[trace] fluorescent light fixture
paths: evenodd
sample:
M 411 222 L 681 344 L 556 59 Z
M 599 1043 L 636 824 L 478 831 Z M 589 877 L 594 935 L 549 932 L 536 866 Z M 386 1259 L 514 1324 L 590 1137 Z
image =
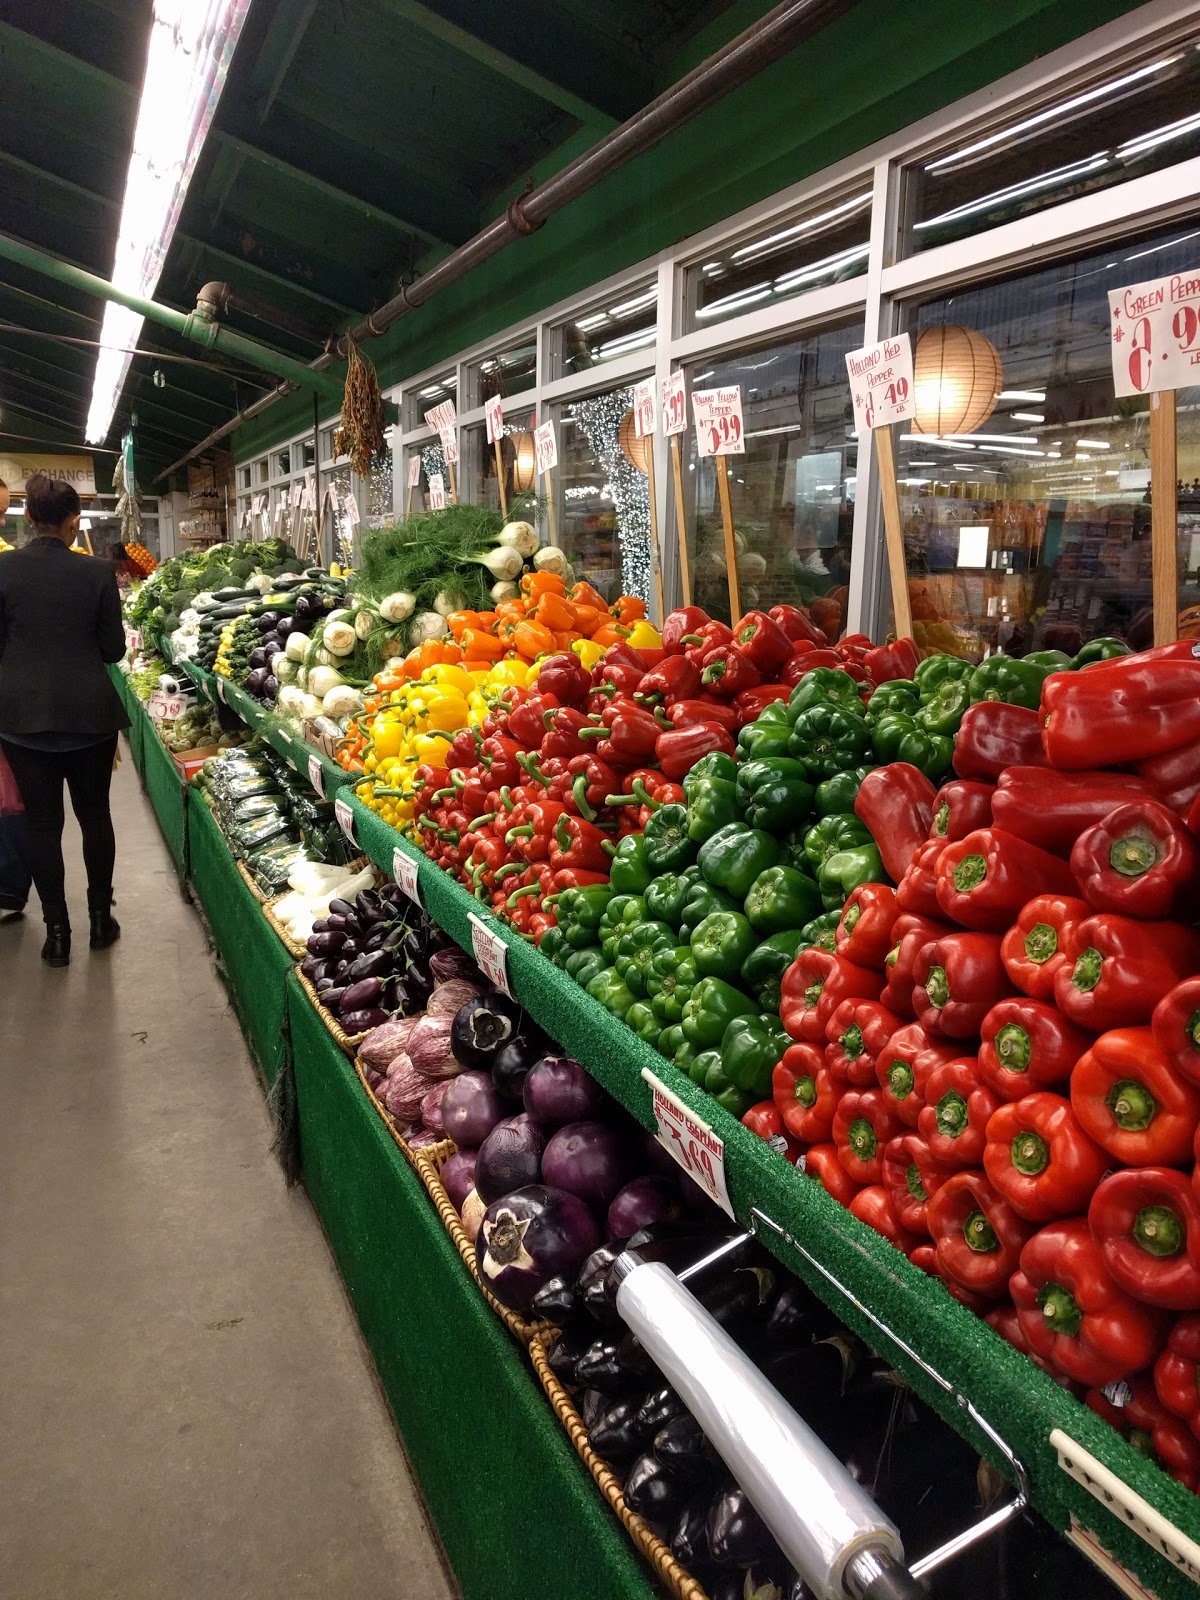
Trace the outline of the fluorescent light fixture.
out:
M 1160 243 L 1148 249 L 1134 253 L 1123 258 L 1126 263 L 1144 258 L 1151 255 L 1158 255 L 1165 245 Z M 1194 230 L 1165 242 L 1167 246 L 1175 245 L 1196 237 L 1200 236 L 1200 230 Z
M 1076 440 L 1076 446 L 1080 448 L 1105 451 L 1111 448 L 1108 442 L 1100 441 L 1084 438 L 1080 438 Z
M 1043 413 L 1020 411 L 1015 411 L 1010 414 L 1014 420 L 1038 424 L 1042 423 L 1046 420 Z
M 1052 169 L 1034 178 L 993 191 L 970 203 L 959 206 L 933 217 L 914 224 L 915 232 L 932 228 L 993 208 L 998 205 L 1083 176 L 1108 164 L 1111 158 L 1106 152 L 1098 152 L 1091 157 L 1056 169 Z
M 774 291 L 773 285 L 764 283 L 747 290 L 722 298 L 698 309 L 695 313 L 697 320 L 705 320 L 724 315 L 757 302 L 771 295 Z
M 612 356 L 631 351 L 654 342 L 658 332 L 653 326 L 610 341 L 598 347 L 597 354 L 603 357 Z
M 1021 402 L 1044 402 L 1046 398 L 1046 391 L 1018 390 L 1003 390 L 996 399 Z
M 444 385 L 440 382 L 418 390 L 420 398 L 429 398 L 444 393 Z
M 785 274 L 773 282 L 773 293 L 786 293 L 802 284 L 824 276 L 856 260 L 865 259 L 869 254 L 869 244 L 863 244 L 832 255 L 795 272 Z
M 715 374 L 715 368 L 710 370 L 696 375 L 693 380 L 693 383 L 698 384 L 712 378 Z
M 990 532 L 990 525 L 961 525 L 958 530 L 959 537 L 958 544 L 957 567 L 980 568 L 986 567 Z
M 145 298 L 154 295 L 197 160 L 205 142 L 251 0 L 154 0 L 149 46 L 122 207 L 111 282 L 120 290 Z M 105 309 L 86 431 L 86 441 L 97 445 L 105 440 L 145 319 L 127 308 L 108 301 Z
M 918 468 L 933 467 L 937 467 L 940 463 L 934 460 L 922 461 L 913 460 L 907 464 L 911 467 Z
M 901 435 L 901 439 L 918 441 L 922 446 L 934 446 L 955 451 L 971 450 L 977 447 L 962 439 L 944 439 L 935 435 L 906 433 Z
M 959 441 L 966 439 L 979 443 L 995 443 L 1007 445 L 1036 445 L 1040 442 L 1035 436 L 1015 433 L 1002 435 L 987 433 L 973 432 L 969 434 L 952 434 L 941 436 L 945 439 Z
M 636 311 L 652 305 L 657 300 L 657 286 L 637 297 L 608 308 L 608 314 L 613 317 L 621 318 L 629 315 Z
M 768 235 L 732 252 L 730 259 L 736 262 L 752 260 L 763 254 L 774 253 L 784 245 L 804 235 L 815 235 L 825 231 L 837 221 L 870 205 L 873 195 L 868 191 L 840 205 L 807 218 L 798 223 Z
M 913 476 L 915 477 L 902 477 L 897 480 L 900 484 L 907 486 L 923 486 L 929 484 L 932 480 L 927 477 Z
M 610 320 L 607 311 L 575 320 L 574 325 L 578 330 L 586 332 L 605 325 Z
M 1130 159 L 1147 153 L 1162 144 L 1184 137 L 1200 128 L 1200 112 L 1150 131 L 1128 141 L 1116 150 L 1117 159 Z

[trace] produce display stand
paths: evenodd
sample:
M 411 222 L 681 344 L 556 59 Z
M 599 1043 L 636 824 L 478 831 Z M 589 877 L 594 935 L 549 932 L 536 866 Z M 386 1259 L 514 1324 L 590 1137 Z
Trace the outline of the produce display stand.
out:
M 143 783 L 178 873 L 182 879 L 186 879 L 188 868 L 188 837 L 186 813 L 189 800 L 189 792 L 169 752 L 163 744 L 148 715 L 142 710 L 141 715 L 144 719 L 140 768 Z

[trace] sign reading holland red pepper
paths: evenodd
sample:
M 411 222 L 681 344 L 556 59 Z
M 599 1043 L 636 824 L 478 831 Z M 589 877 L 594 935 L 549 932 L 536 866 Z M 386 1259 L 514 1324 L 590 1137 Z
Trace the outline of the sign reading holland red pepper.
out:
M 1119 398 L 1195 385 L 1200 377 L 1200 271 L 1176 274 L 1109 291 L 1111 353 L 1115 395 Z
M 903 333 L 846 355 L 846 362 L 853 399 L 856 427 L 861 434 L 895 422 L 911 420 L 915 414 L 912 344 L 909 334 Z
M 692 398 L 698 453 L 702 458 L 745 453 L 740 384 L 723 388 L 693 391 Z

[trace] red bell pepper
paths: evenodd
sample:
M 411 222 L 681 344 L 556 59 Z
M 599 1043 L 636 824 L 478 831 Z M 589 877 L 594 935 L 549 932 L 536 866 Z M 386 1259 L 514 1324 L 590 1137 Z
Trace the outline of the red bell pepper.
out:
M 682 653 L 687 647 L 685 637 L 696 633 L 710 621 L 708 614 L 698 607 L 692 606 L 675 609 L 665 617 L 661 631 L 662 645 L 666 655 L 671 656 Z
M 1083 1213 L 1108 1167 L 1108 1158 L 1081 1127 L 1067 1098 L 1047 1092 L 1035 1092 L 1016 1102 L 1001 1106 L 988 1121 L 983 1163 L 987 1177 L 1020 1216 L 1037 1223 Z
M 545 800 L 526 803 L 520 812 L 521 820 L 505 831 L 505 846 L 527 861 L 536 862 L 549 859 L 554 842 L 554 830 L 567 809 L 559 802 Z
M 1103 1391 L 1093 1388 L 1085 1395 L 1085 1403 L 1135 1448 L 1152 1459 L 1165 1471 L 1194 1494 L 1200 1486 L 1200 1443 L 1183 1422 L 1171 1414 L 1159 1398 L 1152 1378 L 1140 1374 L 1115 1387 L 1121 1391 L 1120 1404 L 1115 1404 Z
M 550 791 L 554 799 L 560 799 L 568 808 L 589 821 L 594 821 L 606 802 L 607 794 L 620 790 L 621 778 L 617 770 L 597 757 L 586 753 L 570 759 L 561 778 L 555 780 Z
M 926 775 L 908 763 L 898 762 L 871 770 L 862 781 L 854 802 L 855 813 L 875 838 L 886 870 L 893 879 L 901 880 L 918 850 L 928 838 L 932 819 L 933 785 Z
M 1168 921 L 1143 922 L 1106 912 L 1081 921 L 1073 931 L 1072 964 L 1064 963 L 1055 976 L 1054 995 L 1059 1008 L 1076 1022 L 1094 1032 L 1149 1023 L 1154 1008 L 1165 993 L 1183 979 L 1200 971 L 1200 934 Z
M 944 921 L 944 915 L 937 894 L 937 864 L 943 851 L 947 846 L 945 840 L 933 837 L 918 846 L 897 886 L 897 907 L 899 911 L 917 914 Z
M 875 1056 L 875 1075 L 893 1110 L 907 1128 L 917 1129 L 920 1115 L 926 1104 L 926 1086 L 933 1069 L 957 1058 L 960 1049 L 955 1042 L 933 1038 L 919 1022 L 907 1022 L 897 1028 Z
M 1200 1312 L 1180 1316 L 1169 1333 L 1165 1349 L 1155 1364 L 1153 1376 L 1156 1393 L 1167 1410 L 1184 1421 L 1196 1437 L 1200 1440 Z
M 600 710 L 606 702 L 618 694 L 631 696 L 636 692 L 647 673 L 647 664 L 640 654 L 624 645 L 613 645 L 592 670 L 592 688 L 588 703 L 588 710 Z
M 836 932 L 836 952 L 848 960 L 863 967 L 880 968 L 892 944 L 892 928 L 896 918 L 896 895 L 891 886 L 867 882 L 854 889 L 845 904 Z
M 1081 1217 L 1049 1223 L 1034 1235 L 1021 1251 L 1019 1268 L 1012 1277 L 1010 1289 L 1029 1347 L 1071 1378 L 1098 1388 L 1146 1367 L 1160 1350 L 1166 1329 L 1164 1314 L 1139 1303 L 1117 1286 L 1107 1270 L 1101 1249 Z
M 823 1052 L 816 1044 L 799 1043 L 791 1045 L 772 1072 L 772 1097 L 787 1130 L 795 1139 L 806 1145 L 823 1143 L 831 1139 L 833 1117 L 844 1086 L 825 1065 Z
M 1135 764 L 1138 775 L 1151 783 L 1157 796 L 1177 812 L 1186 812 L 1200 793 L 1200 739 L 1162 754 L 1148 758 Z
M 1153 656 L 1147 652 L 1098 663 L 1084 672 L 1053 673 L 1042 682 L 1041 715 L 1043 745 L 1049 764 L 1067 771 L 1133 762 L 1164 754 L 1200 739 L 1200 658 Z
M 769 705 L 790 699 L 791 687 L 780 683 L 767 683 L 753 688 L 744 690 L 734 699 L 732 708 L 736 716 L 738 729 L 756 720 Z
M 556 710 L 549 710 L 543 714 L 544 731 L 539 750 L 539 761 L 544 762 L 555 757 L 569 760 L 585 751 L 585 743 L 579 736 L 582 731 L 593 726 L 589 717 L 576 707 L 566 707 Z
M 801 1147 L 787 1131 L 782 1117 L 773 1100 L 769 1099 L 757 1103 L 744 1113 L 741 1119 L 743 1125 L 791 1163 L 801 1152 Z
M 981 932 L 956 932 L 921 947 L 913 966 L 913 1006 L 917 1017 L 932 1033 L 956 1039 L 977 1038 L 984 1018 L 993 1005 L 1013 992 L 1000 958 L 1000 936 Z
M 749 662 L 764 679 L 770 679 L 793 655 L 791 638 L 775 619 L 761 611 L 753 610 L 746 613 L 736 624 L 733 630 L 735 643 Z
M 1179 1075 L 1191 1084 L 1200 1086 L 1200 976 L 1186 979 L 1169 990 L 1158 1003 L 1152 1015 L 1151 1024 L 1154 1040 Z
M 782 683 L 794 688 L 808 672 L 819 666 L 839 668 L 844 667 L 845 663 L 835 650 L 827 648 L 801 649 L 797 645 L 797 651 L 781 670 L 779 676 Z
M 1041 893 L 1071 893 L 1075 886 L 1069 866 L 1057 857 L 994 825 L 946 845 L 936 866 L 936 896 L 946 919 L 973 930 L 998 932 L 1008 929 L 1026 902 Z
M 591 675 L 572 651 L 562 651 L 543 660 L 537 674 L 536 684 L 539 692 L 551 696 L 562 706 L 583 707 L 591 687 Z
M 862 1186 L 881 1183 L 884 1147 L 904 1129 L 891 1110 L 882 1091 L 877 1088 L 862 1090 L 850 1088 L 843 1093 L 833 1119 L 833 1139 L 843 1166 L 856 1183 Z
M 925 1104 L 918 1117 L 918 1129 L 936 1163 L 951 1169 L 978 1168 L 982 1163 L 988 1122 L 999 1108 L 1000 1101 L 979 1076 L 975 1056 L 960 1056 L 931 1068 L 925 1083 Z
M 935 795 L 932 803 L 933 813 L 929 836 L 947 843 L 962 839 L 975 830 L 988 827 L 993 820 L 992 809 L 996 788 L 993 784 L 963 779 L 954 779 L 942 786 Z
M 1182 1080 L 1155 1043 L 1149 1027 L 1116 1028 L 1101 1035 L 1078 1062 L 1071 1076 L 1070 1096 L 1078 1119 L 1092 1138 L 1122 1164 L 1132 1166 L 1176 1166 L 1192 1160 L 1193 1140 L 1200 1117 L 1200 1089 Z
M 884 959 L 885 986 L 881 998 L 889 1009 L 906 1018 L 914 1017 L 914 969 L 917 956 L 924 945 L 953 931 L 948 925 L 935 918 L 903 912 L 896 918 L 892 932 L 893 945 Z
M 1122 1290 L 1147 1304 L 1178 1311 L 1200 1309 L 1200 1203 L 1187 1176 L 1162 1165 L 1113 1172 L 1097 1186 L 1087 1212 L 1088 1224 L 1100 1248 L 1110 1275 Z
M 526 751 L 539 750 L 546 731 L 544 719 L 547 713 L 560 709 L 557 697 L 545 692 L 524 695 L 523 699 L 513 708 L 508 717 L 507 731 Z
M 994 1300 L 1004 1296 L 1023 1249 L 1034 1230 L 1011 1207 L 980 1172 L 970 1171 L 953 1174 L 932 1196 L 927 1207 L 927 1222 L 942 1273 L 975 1295 Z
M 971 1292 L 945 1273 L 939 1264 L 936 1249 L 932 1244 L 926 1242 L 918 1245 L 909 1255 L 910 1262 L 940 1283 L 951 1297 L 971 1310 L 978 1318 L 985 1319 L 995 1308 L 995 1298 Z
M 832 952 L 813 946 L 799 953 L 782 980 L 780 1013 L 785 1030 L 796 1041 L 818 1044 L 826 1043 L 826 1024 L 840 1003 L 849 997 L 877 1000 L 882 986 L 880 974 L 846 961 Z
M 1033 1092 L 1066 1084 L 1074 1067 L 1096 1037 L 1073 1025 L 1051 1005 L 1022 996 L 1003 1000 L 989 1010 L 982 1023 L 978 1059 L 980 1075 L 1004 1102 L 1016 1102 Z
M 852 1215 L 878 1233 L 904 1255 L 917 1246 L 920 1237 L 904 1225 L 900 1219 L 890 1190 L 881 1182 L 859 1190 L 850 1203 L 848 1208 Z
M 460 730 L 448 745 L 445 754 L 446 766 L 449 771 L 455 768 L 466 769 L 474 765 L 482 738 L 479 730 L 472 728 Z
M 698 665 L 702 665 L 704 659 L 710 651 L 729 648 L 733 642 L 732 630 L 725 624 L 717 620 L 710 619 L 684 636 L 682 640 L 687 652 Z
M 663 731 L 662 724 L 649 711 L 622 697 L 617 697 L 603 713 L 599 729 L 583 730 L 580 736 L 586 740 L 597 737 L 593 747 L 597 757 L 618 770 L 625 771 L 641 766 L 654 758 L 657 741 Z
M 1200 851 L 1190 833 L 1168 807 L 1155 799 L 1143 798 L 1119 806 L 1079 836 L 1071 853 L 1070 864 L 1081 894 L 1095 910 L 1120 912 L 1136 918 L 1155 919 L 1182 915 L 1195 906 L 1200 887 Z
M 1132 801 L 1155 797 L 1154 787 L 1145 780 L 1129 774 L 1105 771 L 1063 772 L 1048 771 L 1044 766 L 1014 766 L 999 775 L 992 811 L 994 824 L 1052 853 L 1068 857 L 1081 833 L 1103 820 L 1115 809 Z
M 803 1162 L 803 1170 L 809 1178 L 820 1184 L 830 1196 L 844 1206 L 848 1205 L 861 1186 L 852 1178 L 841 1163 L 836 1145 L 832 1143 L 821 1143 L 810 1148 L 797 1163 L 798 1168 Z
M 840 1002 L 827 1021 L 825 1032 L 828 1043 L 825 1054 L 826 1065 L 841 1083 L 858 1087 L 875 1087 L 877 1081 L 875 1062 L 880 1051 L 900 1028 L 901 1019 L 877 1001 L 850 997 Z
M 634 696 L 637 700 L 650 705 L 669 705 L 676 700 L 688 700 L 698 693 L 700 685 L 700 670 L 697 663 L 685 655 L 668 654 L 659 666 L 645 675 Z
M 703 657 L 701 663 L 701 688 L 711 695 L 729 701 L 746 690 L 757 687 L 763 680 L 763 674 L 748 654 L 736 644 L 713 646 Z
M 815 624 L 807 613 L 801 608 L 790 605 L 780 605 L 770 608 L 768 615 L 792 641 L 809 641 L 820 647 L 825 647 L 829 641 L 824 631 Z
M 914 1234 L 929 1235 L 927 1211 L 929 1200 L 952 1174 L 934 1161 L 924 1140 L 912 1131 L 893 1138 L 884 1149 L 883 1182 L 891 1197 L 894 1211 L 900 1224 Z
M 964 714 L 955 738 L 954 766 L 960 777 L 994 783 L 1005 769 L 1012 766 L 1036 766 L 1048 764 L 1042 746 L 1038 713 L 1025 707 L 999 702 L 983 701 L 969 707 Z
M 921 660 L 920 649 L 912 638 L 905 637 L 895 639 L 884 645 L 867 651 L 862 659 L 871 682 L 877 684 L 894 680 L 911 680 Z
M 693 727 L 679 728 L 660 734 L 655 747 L 659 766 L 670 780 L 681 780 L 703 756 L 717 751 L 732 757 L 736 754 L 735 741 L 728 730 L 714 722 L 708 722 Z
M 1022 908 L 1013 927 L 1005 934 L 1001 948 L 1002 961 L 1010 979 L 1022 992 L 1036 999 L 1053 999 L 1055 979 L 1060 969 L 1073 963 L 1076 953 L 1073 941 L 1078 924 L 1088 917 L 1090 909 L 1084 901 L 1073 896 L 1039 895 L 1028 901 Z
M 550 853 L 550 865 L 556 869 L 576 869 L 608 875 L 609 864 L 615 848 L 607 836 L 586 819 L 563 811 L 555 824 Z
M 676 729 L 682 729 L 713 724 L 723 727 L 731 733 L 737 733 L 739 726 L 739 717 L 735 709 L 712 699 L 700 697 L 696 699 L 675 701 L 670 708 L 670 725 Z

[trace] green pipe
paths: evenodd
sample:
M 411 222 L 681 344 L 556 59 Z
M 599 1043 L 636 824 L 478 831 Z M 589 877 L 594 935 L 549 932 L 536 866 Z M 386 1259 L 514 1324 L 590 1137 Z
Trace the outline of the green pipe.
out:
M 242 360 L 301 387 L 312 389 L 340 407 L 344 385 L 337 379 L 207 318 L 199 309 L 186 314 L 152 300 L 117 289 L 111 282 L 6 234 L 0 232 L 0 256 L 69 287 L 113 301 L 199 345 Z

